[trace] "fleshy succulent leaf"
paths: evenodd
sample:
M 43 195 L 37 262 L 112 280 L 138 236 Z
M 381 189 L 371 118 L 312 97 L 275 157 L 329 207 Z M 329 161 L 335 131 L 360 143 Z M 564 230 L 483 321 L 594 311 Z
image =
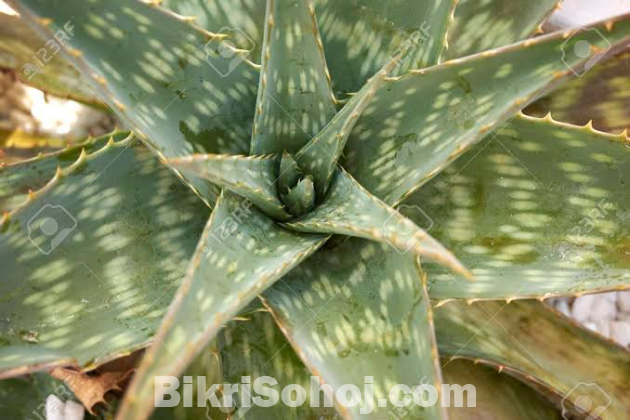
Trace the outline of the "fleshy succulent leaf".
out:
M 630 282 L 630 247 L 626 208 L 630 198 L 626 180 L 630 179 L 630 141 L 626 136 L 608 134 L 581 127 L 555 122 L 550 118 L 540 119 L 520 114 L 486 143 L 478 145 L 412 196 L 401 207 L 401 211 L 420 224 L 428 217 L 433 223 L 431 233 L 458 256 L 466 266 L 472 268 L 476 280 L 474 284 L 458 281 L 438 266 L 423 265 L 428 272 L 431 298 L 506 299 L 558 295 L 568 295 L 626 288 Z
M 409 51 L 411 47 L 407 46 L 398 50 L 396 55 L 387 62 L 348 102 L 320 132 L 316 135 L 295 154 L 295 159 L 303 171 L 312 176 L 316 188 L 318 201 L 322 199 L 325 195 L 349 136 L 357 120 L 376 92 L 382 85 L 388 74 L 397 66 L 404 55 Z
M 202 390 L 201 387 L 193 386 L 193 407 L 187 406 L 186 398 L 181 398 L 179 404 L 173 407 L 156 407 L 150 418 L 153 420 L 197 420 L 201 419 L 224 420 L 228 420 L 228 407 L 213 407 L 208 400 L 205 405 L 196 406 L 197 398 L 213 384 L 224 383 L 224 378 L 219 351 L 219 340 L 215 339 L 207 346 L 203 350 L 186 368 L 179 378 L 180 382 L 187 376 L 191 376 L 196 378 L 205 377 L 207 386 L 206 390 Z M 112 405 L 112 409 L 108 415 L 100 415 L 105 419 L 111 420 L 115 418 L 116 408 Z M 220 392 L 217 391 L 217 396 L 220 400 Z
M 315 203 L 315 190 L 314 185 L 310 177 L 305 177 L 293 188 L 285 195 L 283 197 L 283 201 L 287 207 L 288 211 L 295 216 L 300 216 L 306 213 L 312 209 Z
M 34 158 L 42 154 L 51 153 L 70 146 L 75 142 L 52 135 L 41 134 L 30 131 L 24 131 L 20 129 L 6 129 L 0 128 L 0 167 L 7 165 Z M 85 142 L 85 139 L 76 139 L 77 143 Z
M 542 31 L 540 27 L 545 19 L 561 2 L 557 0 L 540 0 L 528 1 L 526 5 L 521 1 L 501 0 L 489 0 L 481 2 L 473 0 L 459 0 L 455 9 L 454 21 L 448 30 L 448 48 L 445 55 L 448 58 L 457 58 L 500 47 L 520 41 Z
M 204 155 L 195 155 L 167 160 L 168 164 L 183 171 L 192 173 L 199 177 L 206 179 L 219 186 L 250 200 L 267 214 L 279 220 L 287 220 L 291 216 L 284 210 L 282 202 L 278 198 L 276 182 L 276 173 L 278 165 L 277 156 L 252 156 L 230 155 L 217 155 L 208 154 Z
M 54 365 L 71 364 L 87 367 L 121 356 L 146 345 L 157 328 L 201 233 L 207 209 L 177 178 L 145 149 L 132 146 L 136 139 L 132 138 L 118 143 L 112 143 L 91 155 L 82 154 L 73 165 L 57 172 L 52 180 L 12 212 L 6 214 L 0 226 L 0 257 L 3 275 L 0 293 L 4 296 L 0 316 L 4 321 L 0 328 L 0 376 L 6 377 Z
M 291 384 L 298 384 L 306 390 L 310 389 L 312 372 L 305 366 L 296 354 L 268 311 L 261 307 L 259 301 L 251 305 L 239 316 L 240 320 L 230 322 L 220 331 L 219 338 L 223 381 L 230 383 L 240 383 L 243 376 L 249 376 L 252 384 L 259 378 L 266 376 L 274 378 L 279 384 L 272 386 L 278 392 Z M 333 407 L 325 407 L 324 394 L 320 392 L 319 407 L 311 407 L 310 393 L 307 392 L 305 403 L 293 408 L 281 403 L 266 408 L 255 404 L 247 409 L 245 417 L 253 419 L 291 419 L 296 420 L 308 418 L 327 419 L 339 419 Z
M 506 374 L 499 373 L 495 369 L 463 359 L 456 359 L 449 361 L 445 360 L 443 369 L 444 383 L 465 386 L 469 384 L 475 386 L 475 406 L 455 407 L 456 400 L 450 399 L 450 405 L 447 410 L 450 420 L 491 419 L 537 420 L 541 419 L 560 420 L 560 415 L 553 405 L 526 385 Z
M 399 78 L 391 78 L 383 84 L 357 123 L 347 143 L 345 167 L 365 188 L 389 204 L 396 203 L 434 176 L 462 153 L 520 109 L 535 97 L 566 78 L 586 63 L 601 57 L 595 52 L 627 42 L 630 37 L 630 18 L 622 17 L 595 26 L 606 38 L 593 31 L 579 32 L 575 30 L 552 34 L 477 55 L 447 62 L 431 68 L 415 71 Z M 589 55 L 578 57 L 573 48 L 579 40 L 591 43 L 594 47 Z
M 292 188 L 297 185 L 298 181 L 303 177 L 303 172 L 297 164 L 292 155 L 285 151 L 284 151 L 281 158 L 277 184 L 277 189 L 280 194 L 285 194 Z
M 606 410 L 590 412 L 590 418 L 630 418 L 630 352 L 568 320 L 542 303 L 545 297 L 627 289 L 630 281 L 628 162 L 630 143 L 626 131 L 617 135 L 594 131 L 592 122 L 580 127 L 519 113 L 574 75 L 585 77 L 531 108 L 534 112 L 554 105 L 572 121 L 593 110 L 590 98 L 603 95 L 605 102 L 594 114 L 609 127 L 625 128 L 627 49 L 599 72 L 591 66 L 622 51 L 630 41 L 630 15 L 537 38 L 542 20 L 557 6 L 557 0 L 533 0 L 527 9 L 506 0 L 378 0 L 7 0 L 21 15 L 0 20 L 15 25 L 0 30 L 0 63 L 27 80 L 43 80 L 45 90 L 78 89 L 70 94 L 104 102 L 151 151 L 123 132 L 7 166 L 16 156 L 0 152 L 0 264 L 4 282 L 0 283 L 0 378 L 31 376 L 32 371 L 65 366 L 64 372 L 96 383 L 88 371 L 152 343 L 127 389 L 121 407 L 109 407 L 102 417 L 145 420 L 159 404 L 156 379 L 164 375 L 206 376 L 207 384 L 250 382 L 264 375 L 312 388 L 309 372 L 320 379 L 319 398 L 334 396 L 337 411 L 300 406 L 251 407 L 247 418 L 448 418 L 440 403 L 426 408 L 413 403 L 392 412 L 392 384 L 441 386 L 443 367 L 448 381 L 472 383 L 479 387 L 480 407 L 451 410 L 452 416 L 531 418 L 587 417 L 579 408 L 585 399 Z M 186 394 L 211 396 L 204 388 L 185 385 L 184 404 L 158 409 L 154 419 L 240 418 L 246 412 L 191 406 Z M 376 398 L 360 393 L 358 405 L 343 404 L 341 385 L 367 388 L 370 381 Z M 74 384 L 76 395 L 90 409 L 112 386 L 105 383 L 92 399 Z M 0 385 L 0 406 L 6 389 L 29 389 L 13 379 Z M 21 156 L 52 148 L 47 139 Z M 470 159 L 454 162 L 467 151 Z
M 11 211 L 20 206 L 28 197 L 29 191 L 36 191 L 45 186 L 53 177 L 58 167 L 68 166 L 78 159 L 83 150 L 87 153 L 92 153 L 107 144 L 109 140 L 120 141 L 129 135 L 125 132 L 120 132 L 88 140 L 77 145 L 68 147 L 62 150 L 40 155 L 33 158 L 4 166 L 0 166 L 0 212 Z
M 549 95 L 539 100 L 526 109 L 525 113 L 536 116 L 545 116 L 549 111 L 558 121 L 581 125 L 587 124 L 591 120 L 593 126 L 597 129 L 613 133 L 621 132 L 630 128 L 630 97 L 626 87 L 630 85 L 630 51 L 626 51 L 611 58 L 594 67 L 580 77 L 571 81 Z
M 267 5 L 265 25 L 265 36 L 255 118 L 251 146 L 251 154 L 281 153 L 285 150 L 291 153 L 296 152 L 327 124 L 336 112 L 336 108 L 313 7 L 310 0 L 268 0 Z
M 306 215 L 286 223 L 286 227 L 303 232 L 340 234 L 383 242 L 397 248 L 400 252 L 413 254 L 439 263 L 459 274 L 470 277 L 468 270 L 445 248 L 422 229 L 393 209 L 372 195 L 364 189 L 347 173 L 343 169 L 339 169 L 333 179 L 330 190 L 323 202 Z
M 393 56 L 398 48 L 405 44 L 412 46 L 412 52 L 405 64 L 413 68 L 420 68 L 436 64 L 445 44 L 445 31 L 456 2 L 452 0 L 426 1 L 405 0 L 315 0 L 316 12 L 321 31 L 326 58 L 332 76 L 334 89 L 345 93 L 355 92 Z
M 132 382 L 117 418 L 140 420 L 148 417 L 153 406 L 154 384 L 155 375 L 179 375 L 191 360 L 213 339 L 224 324 L 259 294 L 316 250 L 326 240 L 325 236 L 299 234 L 283 229 L 246 199 L 223 190 L 203 233 L 186 275 L 163 321 L 153 344 L 146 354 Z
M 47 40 L 43 39 L 33 32 L 30 26 L 22 19 L 17 16 L 13 16 L 0 13 L 0 67 L 16 71 L 21 81 L 43 91 L 59 97 L 71 99 L 90 104 L 95 104 L 99 103 L 75 69 L 60 55 L 56 55 L 45 63 L 37 56 L 37 52 L 44 46 L 48 47 L 52 50 L 59 48 L 59 41 L 55 39 Z
M 468 305 L 461 302 L 452 302 L 435 309 L 436 332 L 441 355 L 472 359 L 508 373 L 545 392 L 547 396 L 559 402 L 564 397 L 563 402 L 574 404 L 581 397 L 590 398 L 591 408 L 606 407 L 607 418 L 627 418 L 630 414 L 630 409 L 626 403 L 629 390 L 628 378 L 630 374 L 630 352 L 575 324 L 537 301 L 519 301 L 508 304 L 496 300 Z M 596 386 L 582 386 L 579 392 L 574 392 L 576 386 L 586 383 Z
M 362 239 L 352 238 L 336 247 L 321 250 L 278 282 L 264 294 L 264 300 L 291 344 L 305 364 L 336 392 L 341 385 L 354 384 L 363 388 L 365 374 L 373 377 L 374 406 L 368 407 L 364 398 L 356 407 L 338 407 L 344 418 L 382 418 L 393 409 L 377 406 L 374 402 L 387 397 L 391 383 L 405 384 L 412 389 L 423 383 L 439 387 L 441 380 L 432 326 L 432 314 L 424 284 L 419 277 L 414 256 L 400 254 L 387 246 Z M 412 403 L 406 407 L 404 418 L 440 419 L 440 404 L 425 408 Z
M 70 60 L 90 83 L 90 88 L 126 123 L 134 127 L 134 131 L 159 156 L 171 157 L 202 153 L 248 153 L 256 91 L 255 87 L 259 72 L 244 53 L 234 52 L 228 44 L 230 39 L 223 34 L 214 34 L 194 27 L 188 22 L 154 5 L 138 1 L 114 0 L 94 0 L 87 6 L 83 0 L 20 0 L 11 3 L 47 37 L 52 37 L 52 32 L 62 29 L 69 21 L 73 28 L 73 35 L 67 39 L 67 54 Z M 203 179 L 186 180 L 209 205 L 213 203 L 220 190 Z

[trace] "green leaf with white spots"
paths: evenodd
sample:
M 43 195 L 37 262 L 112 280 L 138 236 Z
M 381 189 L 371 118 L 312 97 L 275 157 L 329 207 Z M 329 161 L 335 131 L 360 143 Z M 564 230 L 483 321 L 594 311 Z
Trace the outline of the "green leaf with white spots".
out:
M 470 305 L 460 302 L 452 302 L 435 309 L 435 323 L 440 354 L 444 357 L 460 357 L 474 359 L 504 371 L 545 392 L 548 397 L 560 402 L 564 395 L 567 401 L 573 404 L 583 395 L 591 399 L 593 408 L 606 407 L 600 418 L 607 419 L 629 418 L 630 410 L 626 402 L 630 386 L 628 382 L 630 375 L 630 352 L 581 327 L 537 301 L 517 301 L 509 304 L 497 301 L 475 303 Z
M 258 209 L 249 201 L 224 190 L 211 215 L 185 277 L 164 319 L 152 346 L 147 352 L 127 392 L 128 398 L 124 400 L 117 418 L 140 420 L 148 417 L 153 406 L 154 376 L 179 375 L 191 360 L 213 339 L 224 324 L 259 294 L 306 258 L 325 242 L 326 236 L 299 234 L 283 229 Z
M 593 127 L 600 130 L 615 133 L 630 129 L 630 93 L 627 88 L 630 84 L 630 50 L 600 63 L 579 78 L 574 79 L 549 95 L 535 102 L 523 111 L 529 115 L 544 117 L 549 111 L 555 119 L 569 123 L 583 125 L 592 120 Z
M 413 46 L 413 52 L 403 68 L 421 68 L 436 64 L 445 44 L 445 34 L 448 21 L 456 2 L 452 0 L 422 1 L 410 0 L 315 0 L 317 19 L 322 35 L 326 57 L 333 81 L 334 91 L 346 93 L 358 91 L 368 79 L 391 58 L 402 45 L 407 44 Z
M 277 183 L 277 189 L 280 194 L 285 194 L 292 188 L 297 185 L 298 181 L 303 177 L 303 173 L 297 163 L 291 155 L 284 150 L 280 162 L 280 166 Z
M 219 346 L 217 338 L 207 345 L 203 350 L 186 368 L 178 378 L 180 382 L 180 393 L 183 389 L 182 386 L 185 376 L 191 376 L 194 378 L 192 382 L 192 395 L 193 407 L 185 407 L 185 398 L 181 398 L 179 403 L 174 407 L 157 407 L 150 417 L 151 420 L 197 420 L 210 418 L 212 420 L 227 420 L 227 410 L 222 407 L 212 407 L 209 400 L 197 407 L 197 402 L 200 394 L 204 393 L 214 384 L 219 384 L 224 383 L 224 378 L 220 358 L 218 351 Z M 119 403 L 115 408 L 112 403 L 110 410 L 111 415 L 101 415 L 107 420 L 113 419 L 117 410 Z M 200 377 L 205 377 L 206 389 L 199 387 L 197 382 Z M 217 397 L 220 401 L 221 392 L 217 390 Z
M 251 154 L 255 155 L 273 153 L 280 153 L 285 150 L 291 153 L 295 153 L 328 123 L 336 113 L 336 109 L 316 20 L 309 0 L 268 0 L 265 23 L 265 36 L 253 133 L 251 143 Z
M 365 109 L 377 90 L 382 86 L 386 76 L 399 64 L 401 59 L 408 53 L 409 47 L 399 49 L 395 57 L 388 61 L 348 102 L 321 131 L 299 150 L 295 155 L 295 159 L 302 170 L 313 177 L 318 199 L 322 199 L 325 195 L 337 167 L 337 163 L 342 154 L 348 138 L 358 118 Z
M 249 58 L 256 63 L 260 63 L 260 53 L 263 43 L 263 34 L 265 10 L 265 1 L 259 0 L 240 0 L 220 1 L 194 0 L 163 0 L 161 5 L 189 19 L 196 24 L 208 31 L 223 33 L 230 36 L 231 40 L 238 49 L 249 51 Z
M 230 39 L 194 28 L 191 24 L 155 6 L 138 1 L 116 0 L 93 0 L 88 5 L 82 0 L 21 0 L 12 2 L 24 17 L 36 25 L 45 38 L 68 25 L 72 25 L 72 33 L 67 42 L 70 60 L 90 83 L 91 89 L 160 156 L 173 157 L 201 153 L 247 153 L 256 93 L 255 88 L 259 73 L 243 52 L 226 57 L 224 52 Z M 219 190 L 205 180 L 191 179 L 192 186 L 209 205 L 214 202 Z
M 307 390 L 305 402 L 296 408 L 289 407 L 281 401 L 270 407 L 264 407 L 254 404 L 248 408 L 239 407 L 238 414 L 243 413 L 246 419 L 266 420 L 287 419 L 341 419 L 332 406 L 332 399 L 329 407 L 325 407 L 324 392 L 319 393 L 319 407 L 311 408 L 310 387 L 313 374 L 300 360 L 268 311 L 262 308 L 259 302 L 255 302 L 242 313 L 239 320 L 228 323 L 219 335 L 223 380 L 228 383 L 241 383 L 243 376 L 249 376 L 252 385 L 251 396 L 255 397 L 260 395 L 255 387 L 257 379 L 267 375 L 279 382 L 275 385 L 264 385 L 275 390 L 279 396 L 286 385 L 297 384 Z
M 352 238 L 334 247 L 325 247 L 286 276 L 264 294 L 264 300 L 291 344 L 306 365 L 336 392 L 343 384 L 355 384 L 363 391 L 366 376 L 372 376 L 374 399 L 371 408 L 365 392 L 361 402 L 353 407 L 337 407 L 345 418 L 367 418 L 380 419 L 388 416 L 394 407 L 378 407 L 377 400 L 389 397 L 390 388 L 396 384 L 405 384 L 412 389 L 421 384 L 440 385 L 439 361 L 433 335 L 431 308 L 423 283 L 419 277 L 414 256 L 400 254 L 388 246 L 357 238 Z M 411 402 L 402 418 L 440 419 L 440 403 L 427 408 Z
M 445 384 L 465 386 L 469 384 L 475 386 L 475 406 L 469 406 L 466 399 L 469 394 L 465 394 L 462 407 L 455 407 L 456 401 L 453 392 L 450 393 L 450 406 L 447 410 L 450 420 L 489 419 L 509 419 L 520 420 L 561 419 L 560 413 L 542 396 L 524 384 L 506 374 L 501 374 L 489 367 L 471 362 L 463 359 L 444 361 L 442 370 Z M 443 398 L 447 395 L 443 394 Z
M 45 186 L 54 176 L 58 167 L 68 166 L 78 159 L 83 149 L 89 154 L 103 147 L 109 140 L 118 141 L 123 140 L 129 133 L 119 132 L 86 141 L 81 144 L 26 160 L 14 163 L 0 168 L 0 213 L 13 210 L 27 199 L 29 191 L 35 191 Z
M 448 27 L 448 47 L 445 56 L 450 59 L 469 55 L 514 43 L 531 37 L 538 31 L 542 32 L 540 26 L 560 1 L 553 0 L 459 0 L 455 9 L 454 22 Z
M 278 198 L 276 183 L 278 163 L 277 156 L 251 156 L 229 155 L 195 155 L 167 160 L 168 164 L 187 173 L 191 173 L 198 177 L 206 179 L 219 186 L 250 200 L 268 215 L 280 220 L 287 220 L 291 216 L 284 210 L 282 202 Z
M 628 183 L 630 176 L 630 140 L 624 136 L 616 136 L 581 127 L 521 115 L 514 119 L 504 128 L 494 133 L 494 137 L 478 145 L 408 199 L 399 209 L 420 225 L 428 218 L 433 224 L 430 232 L 459 257 L 463 263 L 473 271 L 476 281 L 472 283 L 459 281 L 437 266 L 423 265 L 428 274 L 431 298 L 507 299 L 556 295 L 571 295 L 598 291 L 628 288 L 630 281 L 630 215 L 626 204 L 630 202 Z
M 446 363 L 463 380 L 475 382 L 492 401 L 480 398 L 478 410 L 453 415 L 556 419 L 558 415 L 534 398 L 533 387 L 558 405 L 565 394 L 569 403 L 581 402 L 580 382 L 601 386 L 586 395 L 605 409 L 600 418 L 626 418 L 630 355 L 533 302 L 473 304 L 476 299 L 505 299 L 619 289 L 629 282 L 627 231 L 627 138 L 518 115 L 520 109 L 553 89 L 574 72 L 583 73 L 612 46 L 614 52 L 630 39 L 630 20 L 624 16 L 583 33 L 565 32 L 443 63 L 449 24 L 454 37 L 451 53 L 461 48 L 495 48 L 527 37 L 552 5 L 549 0 L 534 0 L 530 8 L 507 18 L 514 5 L 497 0 L 463 1 L 452 27 L 456 0 L 420 1 L 310 0 L 165 0 L 181 17 L 163 9 L 154 1 L 11 0 L 47 41 L 67 30 L 67 54 L 96 92 L 149 145 L 158 160 L 129 140 L 104 146 L 99 139 L 66 170 L 54 172 L 81 149 L 41 157 L 0 171 L 0 205 L 12 210 L 0 220 L 0 263 L 5 280 L 0 290 L 0 378 L 67 363 L 86 369 L 148 344 L 162 321 L 158 335 L 127 394 L 120 420 L 145 418 L 152 414 L 154 375 L 206 375 L 208 383 L 239 382 L 239 376 L 276 376 L 281 382 L 308 385 L 308 371 L 337 388 L 344 383 L 364 387 L 365 376 L 373 375 L 376 395 L 386 399 L 392 384 L 440 383 L 441 377 L 429 297 L 437 299 L 439 346 L 443 355 L 475 359 L 490 367 L 465 370 L 460 362 Z M 441 418 L 439 405 L 392 412 L 392 407 L 337 406 L 343 418 Z M 248 418 L 297 418 L 329 416 L 332 410 L 314 411 L 306 404 L 293 410 L 280 403 L 268 409 L 252 408 Z M 189 171 L 173 171 L 210 206 L 224 190 L 199 242 L 208 210 L 160 161 L 172 167 L 188 158 Z M 201 407 L 180 407 L 159 411 L 158 418 L 201 419 L 210 415 Z M 422 256 L 465 275 L 470 272 L 429 233 L 453 248 L 478 279 L 468 284 Z M 326 65 L 330 65 L 334 89 L 351 94 L 337 116 Z M 265 150 L 246 159 L 254 140 L 266 135 Z M 263 292 L 267 312 L 244 307 Z M 594 45 L 591 57 L 578 57 L 584 40 Z M 221 341 L 222 373 L 213 349 Z M 603 76 L 616 86 L 618 69 Z M 624 121 L 607 107 L 607 121 Z M 447 299 L 467 299 L 470 306 L 448 303 Z M 448 166 L 470 148 L 470 158 Z M 256 65 L 264 43 L 266 53 L 262 66 Z M 300 148 L 317 143 L 321 143 L 300 156 Z M 488 143 L 472 147 L 489 133 Z
M 308 176 L 298 182 L 296 186 L 290 190 L 287 194 L 283 195 L 283 202 L 286 204 L 287 208 L 292 215 L 299 216 L 306 213 L 312 209 L 315 203 L 315 188 L 312 181 Z
M 596 26 L 606 39 L 602 38 L 597 31 L 556 33 L 463 59 L 450 61 L 440 65 L 386 81 L 361 116 L 348 140 L 344 166 L 364 187 L 387 203 L 396 203 L 434 176 L 462 153 L 495 128 L 499 126 L 536 96 L 573 74 L 566 63 L 578 70 L 586 62 L 598 59 L 592 49 L 592 56 L 578 58 L 573 47 L 577 42 L 587 41 L 598 47 L 614 46 L 630 40 L 630 19 L 623 17 Z
M 202 230 L 207 208 L 166 168 L 145 149 L 133 146 L 134 138 L 102 148 L 93 155 L 83 156 L 6 217 L 0 226 L 0 258 L 2 269 L 0 320 L 0 376 L 5 377 L 60 364 L 96 365 L 143 347 L 150 341 L 177 287 Z
M 43 48 L 48 58 L 48 48 L 58 49 L 58 41 L 43 39 L 33 32 L 28 24 L 17 16 L 12 16 L 0 13 L 0 67 L 16 71 L 21 81 L 43 91 L 59 97 L 72 99 L 89 104 L 94 104 L 98 102 L 91 91 L 85 86 L 85 82 L 81 79 L 76 69 L 59 55 L 55 55 L 45 65 L 37 55 Z
M 285 224 L 291 229 L 303 232 L 338 234 L 364 238 L 385 243 L 394 247 L 400 252 L 420 256 L 439 263 L 459 274 L 469 277 L 469 273 L 451 253 L 433 238 L 407 218 L 378 199 L 365 190 L 347 173 L 343 169 L 339 169 L 332 181 L 330 190 L 324 201 L 309 213 Z

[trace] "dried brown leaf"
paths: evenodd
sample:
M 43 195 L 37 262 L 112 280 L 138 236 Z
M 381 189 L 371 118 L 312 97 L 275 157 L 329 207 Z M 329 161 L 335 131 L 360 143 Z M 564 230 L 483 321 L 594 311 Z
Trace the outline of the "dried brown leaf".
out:
M 96 405 L 101 403 L 106 405 L 105 395 L 111 391 L 122 391 L 121 385 L 128 379 L 135 369 L 133 368 L 122 371 L 107 371 L 101 372 L 97 371 L 88 373 L 81 372 L 72 368 L 58 367 L 49 372 L 56 379 L 63 380 L 90 413 L 94 414 L 93 410 Z

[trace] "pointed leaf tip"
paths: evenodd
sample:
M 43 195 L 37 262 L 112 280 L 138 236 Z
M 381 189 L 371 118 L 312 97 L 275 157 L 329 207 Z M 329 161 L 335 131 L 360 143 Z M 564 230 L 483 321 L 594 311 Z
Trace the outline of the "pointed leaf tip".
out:
M 193 173 L 198 177 L 206 179 L 219 186 L 248 199 L 267 214 L 278 220 L 287 220 L 291 217 L 286 211 L 277 194 L 276 175 L 278 164 L 277 155 L 257 156 L 200 154 L 171 159 L 167 161 L 176 168 Z
M 402 253 L 414 254 L 438 263 L 469 279 L 473 278 L 472 273 L 449 251 L 426 232 L 407 218 L 372 195 L 363 188 L 343 169 L 338 169 L 332 182 L 330 190 L 324 200 L 310 212 L 299 218 L 286 223 L 287 228 L 305 232 L 332 233 L 365 238 L 389 244 Z

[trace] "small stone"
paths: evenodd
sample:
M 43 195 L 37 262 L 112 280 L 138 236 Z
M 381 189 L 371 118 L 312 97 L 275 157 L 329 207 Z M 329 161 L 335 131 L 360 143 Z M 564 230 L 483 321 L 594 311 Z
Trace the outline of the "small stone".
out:
M 564 315 L 568 317 L 570 317 L 570 309 L 566 299 L 560 298 L 555 302 L 555 308 Z
M 614 321 L 603 320 L 599 320 L 601 321 L 596 321 L 595 323 L 597 327 L 597 331 L 601 334 L 605 336 L 611 338 L 610 323 Z
M 607 293 L 602 293 L 598 295 L 604 297 L 605 297 L 610 301 L 614 303 L 617 301 L 617 292 L 609 292 Z
M 47 397 L 45 405 L 46 420 L 64 420 L 64 414 L 65 416 L 64 410 L 65 406 L 63 401 L 56 396 L 51 394 Z
M 621 345 L 626 346 L 630 345 L 630 322 L 616 321 L 610 322 L 611 337 L 616 341 L 620 343 Z
M 594 295 L 594 300 L 591 306 L 590 311 L 588 318 L 594 321 L 600 321 L 611 320 L 615 318 L 617 313 L 617 309 L 615 303 L 610 300 L 607 296 L 601 295 Z
M 630 323 L 630 312 L 618 312 L 616 320 L 620 321 L 624 321 Z
M 52 394 L 47 397 L 45 404 L 46 420 L 83 420 L 85 414 L 85 410 L 83 406 L 75 401 L 69 400 L 65 402 L 60 399 L 56 395 Z
M 84 420 L 85 410 L 82 404 L 76 402 L 71 400 L 67 400 L 65 404 L 64 414 L 65 416 L 65 420 Z
M 580 322 L 584 322 L 588 318 L 591 311 L 591 308 L 595 300 L 594 295 L 584 295 L 576 298 L 573 304 L 571 314 L 574 319 Z
M 629 312 L 630 314 L 630 291 L 622 291 L 617 293 L 617 304 L 620 311 Z
M 597 324 L 596 324 L 593 322 L 584 322 L 583 325 L 587 328 L 595 332 L 599 332 L 598 329 Z

